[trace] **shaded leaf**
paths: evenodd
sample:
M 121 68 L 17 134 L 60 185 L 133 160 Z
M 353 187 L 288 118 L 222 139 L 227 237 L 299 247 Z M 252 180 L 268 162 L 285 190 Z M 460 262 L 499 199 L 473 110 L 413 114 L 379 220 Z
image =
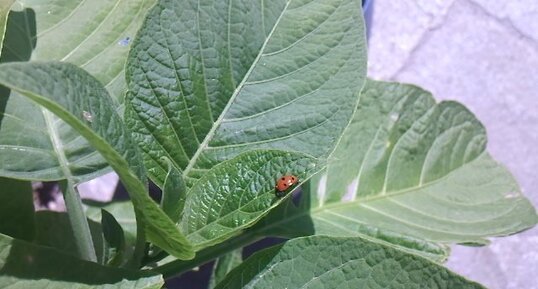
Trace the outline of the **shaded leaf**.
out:
M 32 187 L 30 182 L 4 178 L 0 178 L 0 233 L 16 238 L 29 241 L 33 240 L 35 232 L 34 212 Z
M 87 208 L 86 213 L 88 218 L 96 222 L 100 222 L 101 218 L 102 218 L 101 211 L 103 209 L 113 215 L 115 219 L 120 225 L 125 235 L 126 239 L 132 238 L 133 240 L 136 236 L 136 219 L 133 207 L 132 202 L 128 201 L 118 201 L 120 202 L 102 203 L 90 202 L 86 202 Z
M 486 288 L 476 283 L 468 280 L 431 261 L 373 242 L 358 238 L 343 238 L 320 236 L 293 239 L 282 245 L 269 248 L 254 254 L 230 273 L 224 281 L 218 284 L 216 288 L 319 288 Z
M 98 81 L 76 66 L 65 63 L 51 62 L 53 63 L 13 63 L 0 65 L 0 83 L 12 88 L 55 114 L 75 129 L 104 157 L 119 176 L 129 193 L 137 215 L 138 229 L 144 229 L 149 240 L 176 257 L 181 258 L 192 258 L 194 254 L 190 245 L 174 224 L 148 195 L 145 182 L 145 171 L 141 165 L 138 151 L 132 142 L 130 134 L 115 111 L 107 92 Z
M 129 271 L 110 267 L 106 267 L 90 262 L 80 260 L 54 249 L 35 245 L 0 234 L 0 287 L 5 288 L 87 288 L 161 288 L 164 282 L 161 276 Z
M 34 244 L 57 249 L 63 253 L 78 258 L 79 253 L 73 231 L 70 224 L 68 214 L 64 212 L 42 211 L 37 211 L 35 217 L 35 226 L 36 230 L 35 239 L 32 240 Z M 105 260 L 105 252 L 107 248 L 104 243 L 101 227 L 99 223 L 100 222 L 88 220 L 89 227 L 97 259 L 100 264 L 103 264 Z
M 166 176 L 162 192 L 161 207 L 165 213 L 169 216 L 172 221 L 177 222 L 180 220 L 183 210 L 185 202 L 187 191 L 186 185 L 182 175 L 180 171 L 172 165 L 171 160 L 166 160 L 169 164 L 168 174 Z
M 107 265 L 113 266 L 117 266 L 121 264 L 123 257 L 125 245 L 125 239 L 123 230 L 112 214 L 108 213 L 105 209 L 101 209 L 101 224 L 104 238 L 109 248 L 107 251 Z
M 242 250 L 238 249 L 228 253 L 223 256 L 218 258 L 215 262 L 211 276 L 209 282 L 208 288 L 211 289 L 215 288 L 215 286 L 223 280 L 224 280 L 226 276 L 230 271 L 242 263 Z
M 89 219 L 95 222 L 100 222 L 102 218 L 101 210 L 105 210 L 110 213 L 121 227 L 124 234 L 124 240 L 125 244 L 123 248 L 123 260 L 121 263 L 128 261 L 128 257 L 133 255 L 136 244 L 136 237 L 137 231 L 135 214 L 133 208 L 132 202 L 128 201 L 121 201 L 123 202 L 101 203 L 90 202 L 92 203 L 86 203 L 87 207 L 86 214 Z
M 329 156 L 356 107 L 358 93 L 364 84 L 366 69 L 365 37 L 360 0 L 274 1 L 216 1 L 208 2 L 162 0 L 151 10 L 133 45 L 129 56 L 126 75 L 130 93 L 125 117 L 144 153 L 144 159 L 150 175 L 161 187 L 168 168 L 160 156 L 168 156 L 183 173 L 189 186 L 215 165 L 251 149 L 278 149 L 302 152 L 320 158 Z

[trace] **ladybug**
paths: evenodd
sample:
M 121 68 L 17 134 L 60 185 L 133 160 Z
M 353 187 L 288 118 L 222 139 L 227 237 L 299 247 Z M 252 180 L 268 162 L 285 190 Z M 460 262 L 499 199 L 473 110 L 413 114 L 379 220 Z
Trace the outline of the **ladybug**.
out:
M 294 185 L 298 182 L 298 178 L 296 176 L 292 175 L 285 175 L 278 179 L 275 187 L 277 195 L 277 196 L 281 195 L 288 189 Z

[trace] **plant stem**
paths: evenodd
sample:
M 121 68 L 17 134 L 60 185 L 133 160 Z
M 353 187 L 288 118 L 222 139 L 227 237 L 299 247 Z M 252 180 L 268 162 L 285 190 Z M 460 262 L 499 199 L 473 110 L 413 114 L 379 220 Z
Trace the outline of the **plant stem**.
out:
M 89 226 L 86 216 L 83 209 L 81 199 L 72 182 L 68 179 L 66 188 L 62 190 L 63 192 L 65 203 L 70 223 L 73 233 L 79 257 L 84 260 L 95 262 L 97 262 L 97 259 Z
M 194 259 L 186 261 L 180 260 L 176 260 L 153 269 L 151 270 L 163 274 L 164 279 L 179 275 L 194 268 L 202 265 L 227 253 L 231 251 L 248 245 L 262 238 L 260 235 L 249 232 L 245 232 L 244 234 L 226 241 L 218 245 L 207 248 L 198 252 Z

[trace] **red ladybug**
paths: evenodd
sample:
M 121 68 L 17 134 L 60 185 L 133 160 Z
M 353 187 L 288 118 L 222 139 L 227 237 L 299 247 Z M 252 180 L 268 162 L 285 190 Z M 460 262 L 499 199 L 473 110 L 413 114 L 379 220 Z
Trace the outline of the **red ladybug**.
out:
M 278 179 L 276 184 L 275 188 L 277 192 L 277 195 L 281 194 L 288 189 L 294 185 L 298 182 L 298 178 L 296 176 L 292 175 L 285 175 Z

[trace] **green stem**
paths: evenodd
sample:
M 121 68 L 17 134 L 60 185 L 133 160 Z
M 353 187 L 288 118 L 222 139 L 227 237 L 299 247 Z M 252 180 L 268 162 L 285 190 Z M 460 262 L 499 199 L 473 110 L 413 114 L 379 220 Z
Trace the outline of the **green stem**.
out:
M 199 251 L 194 259 L 186 261 L 179 260 L 175 260 L 171 262 L 155 268 L 151 270 L 162 274 L 165 279 L 173 277 L 181 274 L 194 268 L 202 265 L 227 253 L 236 249 L 241 248 L 254 242 L 261 239 L 260 235 L 251 232 L 247 232 L 239 236 L 226 241 L 216 246 L 209 247 L 203 250 Z
M 87 219 L 82 206 L 82 202 L 80 197 L 74 186 L 70 180 L 68 180 L 66 188 L 62 190 L 63 192 L 65 203 L 70 223 L 73 233 L 79 257 L 84 260 L 95 262 L 97 262 L 97 259 L 89 226 Z

